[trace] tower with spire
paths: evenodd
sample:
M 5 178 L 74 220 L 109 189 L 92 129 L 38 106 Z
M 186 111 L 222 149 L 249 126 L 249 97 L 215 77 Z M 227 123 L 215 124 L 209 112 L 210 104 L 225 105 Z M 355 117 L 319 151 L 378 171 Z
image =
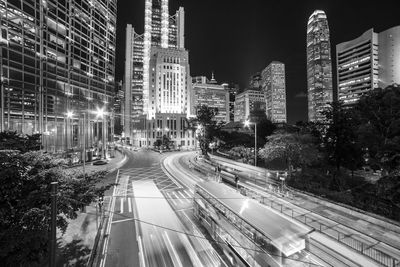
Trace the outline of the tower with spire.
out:
M 332 70 L 331 60 L 330 37 L 327 17 L 324 11 L 316 10 L 309 18 L 307 26 L 307 73 L 308 95 L 308 117 L 309 121 L 322 121 L 326 118 L 320 113 L 327 107 L 327 104 L 333 101 Z

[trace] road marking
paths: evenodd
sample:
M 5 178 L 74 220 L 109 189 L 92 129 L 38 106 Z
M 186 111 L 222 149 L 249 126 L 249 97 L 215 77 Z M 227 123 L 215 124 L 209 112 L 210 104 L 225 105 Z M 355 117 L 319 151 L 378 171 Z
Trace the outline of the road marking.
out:
M 138 239 L 139 249 L 139 253 L 142 265 L 141 263 L 141 267 L 145 267 L 145 263 L 144 252 L 143 246 L 140 234 L 137 238 Z
M 120 198 L 120 213 L 123 213 L 123 208 L 124 204 L 123 206 L 124 200 L 124 198 Z
M 167 245 L 167 250 L 168 250 L 172 260 L 174 264 L 174 266 L 179 266 L 183 267 L 182 263 L 178 254 L 169 237 L 167 232 L 165 230 L 162 234 L 162 236 L 166 245 Z M 190 253 L 189 254 L 190 256 Z
M 125 219 L 114 221 L 113 220 L 112 224 L 124 222 L 128 221 L 132 221 L 135 219 L 133 218 L 127 218 L 129 219 Z
M 101 267 L 104 267 L 106 261 L 108 249 L 108 243 L 111 230 L 111 225 L 114 213 L 115 205 L 115 201 L 116 203 L 114 196 L 116 193 L 117 186 L 114 186 L 112 195 L 109 206 L 109 213 L 111 213 L 109 216 L 107 224 L 106 229 L 105 239 L 102 253 L 103 257 L 103 258 L 100 264 Z M 118 182 L 118 178 L 120 173 L 120 170 L 118 170 L 116 177 L 115 184 L 119 183 Z
M 128 198 L 128 209 L 131 214 L 132 210 L 131 198 Z

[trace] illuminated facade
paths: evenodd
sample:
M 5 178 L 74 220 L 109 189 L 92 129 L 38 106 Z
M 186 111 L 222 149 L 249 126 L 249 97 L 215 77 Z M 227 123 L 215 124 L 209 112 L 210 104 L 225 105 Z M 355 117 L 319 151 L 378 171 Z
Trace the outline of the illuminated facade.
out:
M 285 66 L 283 63 L 274 61 L 267 66 L 261 73 L 262 79 L 262 87 L 265 95 L 266 107 L 266 112 L 267 118 L 273 122 L 278 123 L 286 123 L 287 119 L 286 110 L 286 95 L 285 72 Z
M 266 106 L 264 92 L 260 91 L 251 90 L 247 90 L 247 91 L 237 95 L 235 101 L 235 106 L 234 121 L 237 122 L 241 121 L 242 122 L 249 119 L 253 111 L 258 110 L 263 110 L 265 111 Z
M 178 132 L 164 131 L 164 135 L 168 132 L 173 140 L 175 147 L 182 146 L 192 146 L 193 135 L 188 136 L 185 132 L 179 132 L 180 127 L 185 130 L 181 121 L 186 119 L 190 115 L 191 105 L 190 101 L 191 83 L 188 51 L 184 47 L 184 10 L 181 6 L 175 15 L 169 16 L 168 0 L 145 0 L 145 19 L 144 34 L 140 35 L 135 32 L 131 25 L 128 25 L 126 33 L 126 53 L 124 85 L 125 91 L 125 114 L 124 134 L 133 146 L 151 146 L 159 138 L 157 121 L 164 121 L 163 125 L 168 125 L 170 120 L 176 120 L 174 126 Z
M 154 117 L 154 113 L 150 107 L 150 81 L 151 77 L 149 76 L 150 68 L 151 50 L 155 47 L 160 47 L 165 49 L 172 48 L 184 49 L 184 10 L 181 6 L 174 16 L 169 16 L 168 0 L 146 0 L 145 5 L 145 17 L 144 36 L 143 59 L 143 111 L 147 116 L 148 119 Z
M 338 90 L 338 100 L 342 101 L 346 105 L 350 105 L 356 103 L 362 95 L 371 90 L 378 87 L 383 88 L 395 83 L 400 84 L 400 26 L 397 26 L 380 33 L 376 33 L 371 29 L 367 31 L 359 37 L 353 40 L 339 44 L 336 47 Z
M 124 135 L 129 138 L 131 138 L 131 134 L 140 124 L 140 117 L 143 113 L 143 53 L 144 41 L 143 36 L 136 33 L 132 25 L 128 24 L 126 30 L 125 68 L 124 79 L 124 85 L 123 85 L 125 94 L 124 111 L 125 111 L 123 119 L 124 131 Z
M 229 93 L 227 89 L 222 85 L 217 84 L 214 78 L 214 76 L 210 82 L 205 76 L 201 76 L 193 79 L 192 92 L 193 90 L 193 106 L 195 110 L 199 106 L 205 105 L 211 108 L 218 108 L 218 113 L 215 117 L 215 120 L 227 123 L 230 119 L 229 108 Z M 192 112 L 195 114 L 197 112 Z
M 64 150 L 82 145 L 83 136 L 86 140 L 86 146 L 92 146 L 100 137 L 98 118 L 90 112 L 99 108 L 111 110 L 114 93 L 116 27 L 116 0 L 73 0 L 69 1 L 51 0 L 44 1 L 22 0 L 0 1 L 1 49 L 0 57 L 1 67 L 1 130 L 14 130 L 24 134 L 42 133 L 44 149 L 50 151 Z M 107 114 L 107 122 L 101 126 L 104 134 L 112 133 L 111 120 Z M 66 117 L 67 112 L 73 112 L 74 116 L 70 118 Z
M 309 121 L 320 121 L 324 120 L 324 116 L 320 113 L 327 107 L 327 104 L 333 101 L 332 72 L 329 29 L 326 15 L 322 10 L 317 10 L 309 17 L 307 28 L 307 72 L 308 94 L 308 117 Z

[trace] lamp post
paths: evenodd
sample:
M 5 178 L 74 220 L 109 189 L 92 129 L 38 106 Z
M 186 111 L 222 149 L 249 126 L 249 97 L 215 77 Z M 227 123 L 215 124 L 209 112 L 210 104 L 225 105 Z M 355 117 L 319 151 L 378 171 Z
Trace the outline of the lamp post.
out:
M 254 139 L 255 137 L 254 155 L 255 159 L 254 160 L 254 166 L 257 166 L 257 123 L 253 123 L 248 120 L 245 121 L 245 126 L 248 127 L 253 124 L 255 127 Z

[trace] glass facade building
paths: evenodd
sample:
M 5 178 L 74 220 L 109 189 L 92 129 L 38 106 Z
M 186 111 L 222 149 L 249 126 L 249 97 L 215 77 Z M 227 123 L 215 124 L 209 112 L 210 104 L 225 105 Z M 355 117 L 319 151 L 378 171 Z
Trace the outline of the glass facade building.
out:
M 87 146 L 91 145 L 100 137 L 95 125 L 97 118 L 90 111 L 105 107 L 110 111 L 114 95 L 116 19 L 116 0 L 46 0 L 41 1 L 29 0 L 6 0 L 0 2 L 1 48 L 1 79 L 2 83 L 1 98 L 1 130 L 15 130 L 24 134 L 43 133 L 43 144 L 46 150 L 61 150 L 81 145 L 83 137 L 83 127 L 87 128 L 85 135 Z M 66 117 L 67 111 L 76 114 L 71 118 Z M 82 113 L 86 114 L 85 122 Z
M 286 110 L 286 94 L 285 71 L 285 66 L 283 63 L 274 61 L 269 64 L 262 72 L 262 87 L 265 95 L 266 107 L 266 114 L 268 119 L 275 123 L 286 123 L 287 119 Z
M 328 103 L 332 102 L 333 100 L 332 71 L 331 58 L 330 37 L 327 16 L 322 10 L 316 10 L 309 18 L 307 28 L 307 72 L 308 94 L 308 117 L 309 121 L 320 121 L 324 120 L 324 116 L 321 113 L 326 107 Z
M 253 111 L 258 110 L 264 110 L 265 112 L 266 105 L 264 92 L 260 91 L 250 90 L 248 90 L 244 92 L 237 95 L 235 101 L 235 108 L 234 121 L 237 122 L 242 122 L 249 119 L 253 112 Z
M 163 121 L 165 126 L 171 120 L 177 121 L 172 128 L 178 132 L 164 131 L 164 135 L 169 134 L 175 146 L 194 146 L 193 136 L 185 133 L 184 121 L 190 113 L 191 105 L 190 101 L 191 85 L 188 51 L 184 47 L 184 10 L 181 6 L 174 15 L 169 16 L 168 0 L 145 0 L 145 7 L 144 33 L 140 35 L 128 24 L 126 32 L 125 75 L 124 79 L 125 101 L 124 128 L 124 134 L 133 146 L 151 146 L 159 138 L 158 121 Z
M 346 105 L 351 105 L 357 102 L 362 95 L 378 87 L 383 88 L 395 83 L 400 84 L 400 26 L 397 26 L 380 33 L 375 33 L 373 29 L 368 30 L 359 37 L 350 41 L 344 42 L 336 46 L 338 90 L 338 99 Z
M 206 77 L 202 76 L 203 77 L 197 77 L 193 79 L 192 92 L 193 90 L 193 106 L 195 110 L 199 106 L 205 105 L 209 107 L 218 109 L 218 113 L 215 117 L 215 120 L 227 123 L 230 121 L 229 103 L 229 92 L 226 87 L 222 85 L 218 85 L 216 81 L 213 78 L 210 82 Z M 194 111 L 193 114 L 197 114 Z

